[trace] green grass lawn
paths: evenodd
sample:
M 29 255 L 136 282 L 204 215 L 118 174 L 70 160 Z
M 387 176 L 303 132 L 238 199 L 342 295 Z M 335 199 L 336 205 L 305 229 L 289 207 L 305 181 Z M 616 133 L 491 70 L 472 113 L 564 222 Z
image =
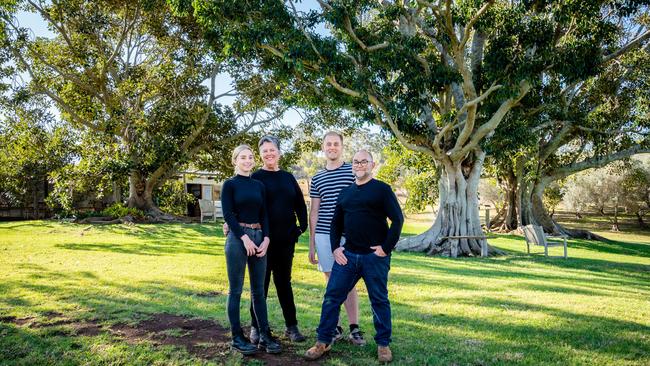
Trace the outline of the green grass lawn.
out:
M 109 365 L 264 364 L 296 364 L 304 350 L 313 343 L 324 289 L 323 275 L 308 263 L 306 238 L 301 239 L 294 261 L 294 287 L 300 325 L 309 341 L 285 351 L 284 359 L 251 359 L 221 351 L 209 359 L 183 348 L 155 341 L 161 338 L 185 337 L 190 330 L 174 326 L 139 342 L 132 342 L 112 330 L 125 326 L 137 329 L 143 321 L 164 313 L 211 321 L 226 326 L 225 305 L 227 286 L 222 233 L 216 225 L 204 224 L 90 226 L 47 221 L 0 223 L 0 365 Z M 650 232 L 636 232 L 630 235 L 616 234 L 610 244 L 578 240 L 570 241 L 568 260 L 525 255 L 525 243 L 519 236 L 500 235 L 490 243 L 511 253 L 507 256 L 492 258 L 434 258 L 412 253 L 396 253 L 393 257 L 389 285 L 393 314 L 393 340 L 394 364 L 423 365 L 650 365 Z M 362 348 L 345 343 L 337 344 L 322 364 L 341 365 L 346 364 L 363 365 L 376 363 L 376 349 L 373 340 L 372 317 L 365 289 L 361 284 L 361 325 L 370 343 Z M 268 302 L 272 326 L 279 334 L 283 329 L 282 315 L 273 289 Z M 407 222 L 404 234 L 420 232 L 431 223 L 416 217 Z M 91 334 L 79 329 L 78 324 L 97 325 L 100 330 Z M 249 297 L 244 295 L 243 322 L 247 325 Z M 200 345 L 207 348 L 224 346 L 208 342 Z M 553 248 L 552 254 L 560 255 L 561 248 Z

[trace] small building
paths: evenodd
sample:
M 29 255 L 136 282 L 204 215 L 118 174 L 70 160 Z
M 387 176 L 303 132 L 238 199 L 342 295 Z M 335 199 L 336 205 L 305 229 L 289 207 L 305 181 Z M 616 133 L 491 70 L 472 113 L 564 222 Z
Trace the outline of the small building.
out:
M 186 192 L 191 194 L 196 198 L 195 202 L 188 204 L 187 215 L 191 217 L 199 217 L 200 215 L 199 199 L 203 199 L 213 201 L 220 201 L 221 190 L 223 182 L 216 180 L 219 174 L 207 171 L 182 171 L 180 175 L 184 185 Z

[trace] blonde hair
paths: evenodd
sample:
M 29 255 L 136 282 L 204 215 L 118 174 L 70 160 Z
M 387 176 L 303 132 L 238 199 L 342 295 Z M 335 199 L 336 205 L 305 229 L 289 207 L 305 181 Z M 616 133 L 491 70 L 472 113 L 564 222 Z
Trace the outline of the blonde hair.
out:
M 236 164 L 236 160 L 242 151 L 247 150 L 251 151 L 253 154 L 253 150 L 249 145 L 245 144 L 240 144 L 240 145 L 234 148 L 231 157 L 232 164 L 235 166 L 234 171 L 235 174 L 238 174 L 238 172 Z
M 343 144 L 343 135 L 337 131 L 331 130 L 327 132 L 326 132 L 324 136 L 323 137 L 323 143 L 325 139 L 325 138 L 329 136 L 337 136 L 340 140 L 341 144 Z

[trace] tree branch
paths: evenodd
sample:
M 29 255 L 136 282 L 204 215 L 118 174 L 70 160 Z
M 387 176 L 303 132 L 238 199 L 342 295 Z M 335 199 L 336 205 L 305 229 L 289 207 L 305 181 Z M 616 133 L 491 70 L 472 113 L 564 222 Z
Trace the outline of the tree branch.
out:
M 492 85 L 490 88 L 478 97 L 470 101 L 465 103 L 461 109 L 457 114 L 452 124 L 456 124 L 460 116 L 466 111 L 470 110 L 464 124 L 464 128 L 463 129 L 456 140 L 456 143 L 452 151 L 460 149 L 467 141 L 474 129 L 474 117 L 478 104 L 487 98 L 490 94 L 503 87 L 500 85 Z
M 370 52 L 385 48 L 389 46 L 389 42 L 383 42 L 380 44 L 374 45 L 369 47 L 365 45 L 365 43 L 359 39 L 354 30 L 352 26 L 351 21 L 347 14 L 344 18 L 344 26 L 346 30 L 352 39 L 365 51 Z
M 206 111 L 199 122 L 194 128 L 191 134 L 187 137 L 183 143 L 180 148 L 181 153 L 185 152 L 201 133 L 209 117 L 212 112 L 212 107 L 216 98 L 214 93 L 216 88 L 215 86 L 216 82 L 216 77 L 220 69 L 218 64 L 213 66 L 213 68 L 210 74 L 210 93 L 206 107 Z
M 622 47 L 618 50 L 604 57 L 600 64 L 607 63 L 615 59 L 633 49 L 640 45 L 646 39 L 650 38 L 650 30 L 648 30 L 642 34 Z
M 539 161 L 540 167 L 543 162 L 561 146 L 565 143 L 564 139 L 569 133 L 573 128 L 573 124 L 568 121 L 563 121 L 562 127 L 548 142 L 541 147 L 539 154 Z
M 413 151 L 421 152 L 436 158 L 436 155 L 434 151 L 426 147 L 413 144 L 405 138 L 405 137 L 394 122 L 388 111 L 383 104 L 378 98 L 372 95 L 369 95 L 369 100 L 375 113 L 376 119 L 381 126 L 381 119 L 379 109 L 383 112 L 390 129 L 399 141 L 407 148 Z
M 123 44 L 127 37 L 127 36 L 136 24 L 140 17 L 140 7 L 138 6 L 132 22 L 128 25 L 128 17 L 125 11 L 124 25 L 123 30 L 118 42 L 113 51 L 104 65 L 103 64 L 102 73 L 105 73 L 107 69 L 114 61 L 117 56 L 120 52 Z M 124 6 L 128 8 L 128 5 Z
M 293 5 L 293 1 L 289 0 L 289 4 L 290 4 L 295 17 L 301 31 L 306 38 L 310 44 L 312 49 L 315 53 L 321 62 L 325 63 L 326 61 L 325 59 L 318 50 L 315 45 L 311 37 L 306 30 L 304 26 L 300 20 L 299 16 L 294 4 Z
M 35 9 L 36 9 L 41 16 L 46 20 L 59 32 L 66 43 L 71 48 L 69 49 L 74 49 L 72 42 L 63 24 L 59 24 L 53 21 L 53 20 L 48 12 L 46 12 L 44 8 L 38 5 L 32 0 L 26 1 Z
M 456 161 L 467 155 L 472 149 L 476 148 L 482 139 L 489 133 L 495 130 L 506 114 L 530 91 L 531 87 L 530 83 L 525 80 L 520 82 L 519 88 L 520 90 L 516 98 L 510 98 L 503 102 L 489 120 L 478 128 L 473 134 L 469 142 L 461 149 L 451 153 L 450 156 L 452 160 Z
M 333 76 L 328 76 L 325 78 L 334 88 L 343 93 L 357 98 L 362 96 L 362 93 L 342 86 L 337 82 L 335 77 Z
M 597 168 L 602 167 L 612 162 L 630 157 L 636 154 L 646 153 L 650 153 L 650 148 L 641 146 L 636 146 L 604 156 L 595 156 L 573 164 L 558 168 L 546 174 L 546 177 L 556 180 L 561 179 L 581 171 L 592 168 Z
M 458 49 L 461 50 L 465 47 L 468 41 L 472 31 L 472 29 L 475 24 L 482 15 L 494 4 L 494 0 L 490 0 L 484 4 L 478 11 L 470 20 L 465 27 L 464 34 L 459 44 Z

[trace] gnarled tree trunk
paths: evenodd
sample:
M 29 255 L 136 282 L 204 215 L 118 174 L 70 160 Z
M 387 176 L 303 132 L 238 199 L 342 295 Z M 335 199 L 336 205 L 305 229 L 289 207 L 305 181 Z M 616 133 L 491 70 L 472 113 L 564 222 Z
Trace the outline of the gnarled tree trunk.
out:
M 143 211 L 155 221 L 177 221 L 181 218 L 162 212 L 153 201 L 153 190 L 156 188 L 151 179 L 148 179 L 138 172 L 131 172 L 129 179 L 129 197 L 127 201 L 127 207 L 139 209 Z
M 397 250 L 426 252 L 430 255 L 439 255 L 448 257 L 467 256 L 481 256 L 481 245 L 487 239 L 473 238 L 483 236 L 479 215 L 478 194 L 478 184 L 485 154 L 479 151 L 474 157 L 458 163 L 446 162 L 442 164 L 442 172 L 439 183 L 439 208 L 434 223 L 430 229 L 419 235 L 403 239 L 397 245 Z M 488 254 L 501 254 L 496 249 L 488 247 Z
M 519 202 L 517 197 L 519 185 L 518 178 L 513 170 L 509 169 L 506 174 L 499 178 L 498 185 L 505 191 L 504 203 L 503 201 L 504 206 L 490 223 L 490 227 L 495 231 L 508 232 L 517 229 L 518 223 L 518 211 L 517 207 Z
M 137 172 L 132 172 L 129 177 L 129 197 L 127 201 L 127 206 L 131 208 L 136 208 L 148 213 L 153 210 L 158 210 L 153 200 L 153 186 L 147 182 L 147 179 Z
M 607 241 L 607 239 L 588 230 L 580 229 L 571 229 L 563 226 L 556 222 L 549 214 L 543 202 L 543 195 L 546 188 L 554 179 L 548 175 L 537 180 L 526 182 L 520 196 L 521 202 L 520 210 L 522 213 L 520 216 L 520 224 L 523 226 L 531 224 L 542 226 L 545 232 L 554 235 L 563 235 L 574 238 L 593 240 Z

